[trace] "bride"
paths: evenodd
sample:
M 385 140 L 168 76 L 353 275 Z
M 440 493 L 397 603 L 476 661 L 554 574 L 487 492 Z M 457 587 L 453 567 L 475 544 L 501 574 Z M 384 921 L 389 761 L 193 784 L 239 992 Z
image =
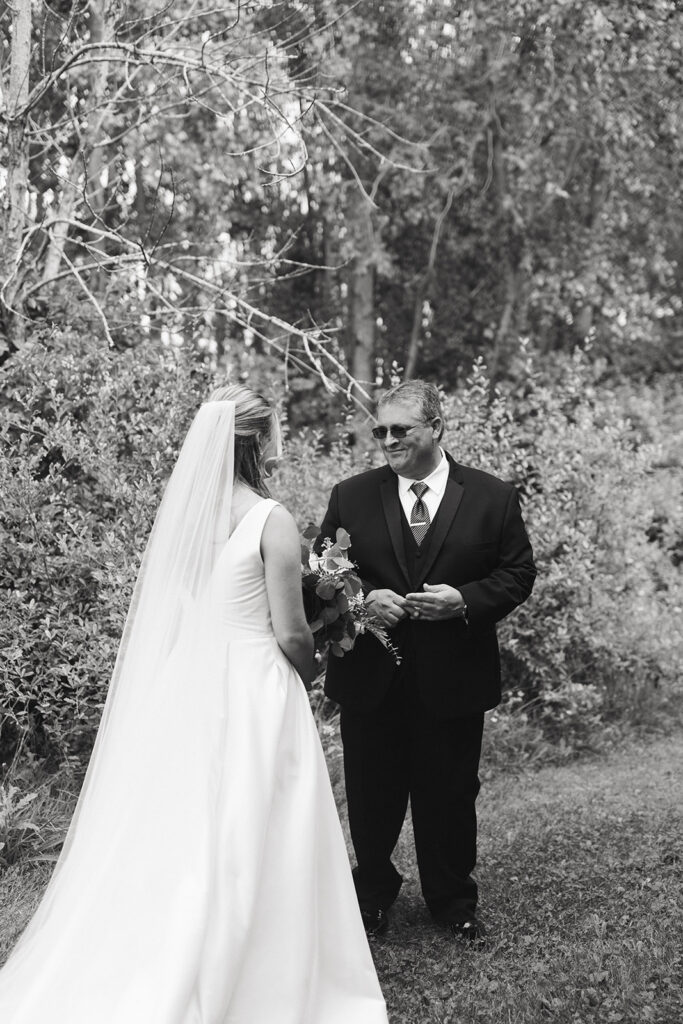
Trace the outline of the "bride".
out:
M 263 466 L 277 451 L 280 428 L 263 398 L 239 384 L 219 388 L 196 414 L 168 484 L 143 559 L 91 761 L 65 845 L 42 902 L 0 974 L 0 1020 L 6 1024 L 294 1024 L 386 1024 L 387 1017 L 358 908 L 345 847 L 320 744 L 301 679 L 311 676 L 312 642 L 301 600 L 299 533 L 291 515 L 267 495 Z

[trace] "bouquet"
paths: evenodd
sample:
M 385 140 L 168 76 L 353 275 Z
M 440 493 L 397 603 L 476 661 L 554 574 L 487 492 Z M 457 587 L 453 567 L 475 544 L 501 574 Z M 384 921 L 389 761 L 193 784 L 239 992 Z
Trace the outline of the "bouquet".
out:
M 346 556 L 351 544 L 350 535 L 344 529 L 338 528 L 335 542 L 325 537 L 322 554 L 314 555 L 306 544 L 302 544 L 302 582 L 307 618 L 315 639 L 316 656 L 330 652 L 340 658 L 354 647 L 357 637 L 365 632 L 375 636 L 400 664 L 400 655 L 391 643 L 384 625 L 370 613 L 365 603 L 361 582 L 354 563 Z M 314 539 L 318 532 L 313 526 L 304 532 L 304 539 Z

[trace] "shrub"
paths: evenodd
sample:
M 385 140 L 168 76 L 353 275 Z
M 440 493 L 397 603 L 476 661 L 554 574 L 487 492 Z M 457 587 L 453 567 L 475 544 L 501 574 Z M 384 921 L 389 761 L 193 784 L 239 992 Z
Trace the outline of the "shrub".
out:
M 163 486 L 200 393 L 207 389 L 203 373 L 172 354 L 129 352 L 117 355 L 96 350 L 67 332 L 47 345 L 36 344 L 13 360 L 3 379 L 2 398 L 7 411 L 0 427 L 0 538 L 3 542 L 0 581 L 4 613 L 0 621 L 0 647 L 4 653 L 0 673 L 0 760 L 7 761 L 20 739 L 54 766 L 72 759 L 77 766 L 89 750 L 105 694 L 139 560 Z
M 581 353 L 554 368 L 552 380 L 523 348 L 515 385 L 496 392 L 480 362 L 461 389 L 445 398 L 448 426 L 445 443 L 458 459 L 518 483 L 540 573 L 532 598 L 502 624 L 501 636 L 508 711 L 541 724 L 546 740 L 574 749 L 610 719 L 643 717 L 659 683 L 674 679 L 678 619 L 683 602 L 678 544 L 683 533 L 672 445 L 668 452 L 660 434 L 662 396 L 651 392 L 613 394 L 599 384 L 589 359 Z M 141 349 L 112 354 L 66 332 L 34 345 L 7 365 L 0 393 L 7 411 L 0 426 L 0 542 L 0 592 L 4 613 L 0 621 L 0 761 L 7 762 L 21 743 L 49 768 L 64 765 L 80 769 L 87 758 L 99 718 L 140 557 L 164 485 L 194 411 L 210 387 L 211 371 L 178 351 Z M 272 482 L 274 495 L 291 509 L 302 529 L 321 520 L 330 489 L 337 480 L 365 468 L 373 458 L 362 445 L 348 446 L 343 423 L 333 442 L 312 430 L 299 430 L 288 439 L 288 456 Z M 324 737 L 332 744 L 329 706 L 321 700 L 319 686 L 311 693 Z
M 600 722 L 619 717 L 638 721 L 660 683 L 676 679 L 678 622 L 683 596 L 681 573 L 668 552 L 650 542 L 649 530 L 655 517 L 682 522 L 673 487 L 652 486 L 665 445 L 655 429 L 647 440 L 621 409 L 625 399 L 596 384 L 595 369 L 582 351 L 555 367 L 552 380 L 540 371 L 523 347 L 516 388 L 493 391 L 483 366 L 478 363 L 465 387 L 445 402 L 452 427 L 451 446 L 459 460 L 477 465 L 518 484 L 539 571 L 532 598 L 503 623 L 500 633 L 509 708 L 522 708 L 543 721 L 549 737 L 575 745 L 585 740 Z
M 4 498 L 0 510 L 0 590 L 5 614 L 0 619 L 0 763 L 8 763 L 19 745 L 40 757 L 49 769 L 69 764 L 79 772 L 89 753 L 100 716 L 139 562 L 161 494 L 192 416 L 212 385 L 211 370 L 173 350 L 106 352 L 68 331 L 33 345 L 12 360 L 4 374 L 0 396 L 6 411 L 0 426 L 0 489 Z M 320 517 L 333 480 L 350 472 L 352 451 L 341 442 L 324 443 L 322 432 L 302 431 L 288 441 L 289 455 L 273 482 L 273 493 L 291 509 L 302 527 Z

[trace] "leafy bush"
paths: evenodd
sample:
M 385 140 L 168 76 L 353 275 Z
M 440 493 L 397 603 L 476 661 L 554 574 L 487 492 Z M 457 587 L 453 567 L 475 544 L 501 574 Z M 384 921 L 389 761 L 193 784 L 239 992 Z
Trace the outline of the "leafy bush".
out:
M 0 763 L 8 763 L 19 745 L 40 756 L 48 768 L 70 764 L 78 773 L 91 750 L 139 562 L 160 497 L 193 414 L 210 389 L 213 375 L 201 362 L 190 363 L 181 352 L 132 350 L 112 354 L 67 331 L 30 347 L 12 360 L 3 376 L 0 397 L 6 413 L 0 424 L 0 489 L 4 497 L 0 513 L 0 595 L 5 613 L 0 619 Z M 351 452 L 339 441 L 324 453 L 322 432 L 303 431 L 289 441 L 289 457 L 273 481 L 273 493 L 291 509 L 302 527 L 318 519 L 335 477 L 350 472 Z
M 479 363 L 468 382 L 445 401 L 449 426 L 445 444 L 459 460 L 489 470 L 519 485 L 540 571 L 533 597 L 501 626 L 508 709 L 519 719 L 540 722 L 546 739 L 573 749 L 610 718 L 643 716 L 659 684 L 675 678 L 677 623 L 682 603 L 680 561 L 676 555 L 683 531 L 673 456 L 661 440 L 662 396 L 653 392 L 612 394 L 598 384 L 591 362 L 581 353 L 555 369 L 551 380 L 522 349 L 515 386 L 496 393 Z M 9 761 L 20 742 L 49 768 L 64 765 L 80 769 L 88 755 L 101 710 L 140 557 L 163 488 L 192 415 L 210 387 L 210 371 L 177 352 L 140 350 L 109 354 L 66 332 L 15 357 L 4 371 L 1 397 L 7 412 L 0 426 L 0 543 L 0 592 L 4 613 L 0 620 L 0 763 Z M 333 483 L 382 457 L 344 442 L 344 424 L 331 446 L 321 433 L 301 429 L 288 439 L 288 456 L 272 481 L 273 494 L 290 508 L 302 528 L 320 521 Z M 324 736 L 330 731 L 329 710 L 316 688 L 311 694 Z
M 653 421 L 648 439 L 623 412 L 624 398 L 595 383 L 596 369 L 581 350 L 555 368 L 552 380 L 540 372 L 530 354 L 522 347 L 517 386 L 505 392 L 492 390 L 483 365 L 477 364 L 465 388 L 446 400 L 455 456 L 515 482 L 520 489 L 539 573 L 532 598 L 502 624 L 501 637 L 508 706 L 543 721 L 547 735 L 572 747 L 584 741 L 605 720 L 625 717 L 635 722 L 644 715 L 660 683 L 676 680 L 678 631 L 683 594 L 681 572 L 666 545 L 651 544 L 650 529 L 657 517 L 682 524 L 676 482 L 657 480 L 665 446 Z
M 2 492 L 0 588 L 5 613 L 0 620 L 1 761 L 8 760 L 21 736 L 27 738 L 27 746 L 54 765 L 72 759 L 76 765 L 89 750 L 112 667 L 138 563 L 161 492 L 193 410 L 207 385 L 201 372 L 172 355 L 100 352 L 68 333 L 46 345 L 36 344 L 12 362 L 5 374 L 1 395 L 7 411 L 0 428 L 0 488 Z

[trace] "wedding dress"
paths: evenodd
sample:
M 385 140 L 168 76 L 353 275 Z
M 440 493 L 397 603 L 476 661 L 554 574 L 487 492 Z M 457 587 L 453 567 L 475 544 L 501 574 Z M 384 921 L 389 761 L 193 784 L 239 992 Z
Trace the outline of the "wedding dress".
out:
M 386 1012 L 359 912 L 343 837 L 318 735 L 302 682 L 276 642 L 271 625 L 260 546 L 263 527 L 276 502 L 266 498 L 255 503 L 211 557 L 210 572 L 188 590 L 185 569 L 183 605 L 157 661 L 148 652 L 155 633 L 145 615 L 145 585 L 131 606 L 145 623 L 146 643 L 129 625 L 122 646 L 124 683 L 113 684 L 83 793 L 60 861 L 40 907 L 0 975 L 0 1021 L 4 1024 L 292 1024 L 387 1024 Z M 167 600 L 154 576 L 155 559 L 151 558 L 146 572 L 157 604 Z M 135 687 L 125 683 L 134 668 Z

